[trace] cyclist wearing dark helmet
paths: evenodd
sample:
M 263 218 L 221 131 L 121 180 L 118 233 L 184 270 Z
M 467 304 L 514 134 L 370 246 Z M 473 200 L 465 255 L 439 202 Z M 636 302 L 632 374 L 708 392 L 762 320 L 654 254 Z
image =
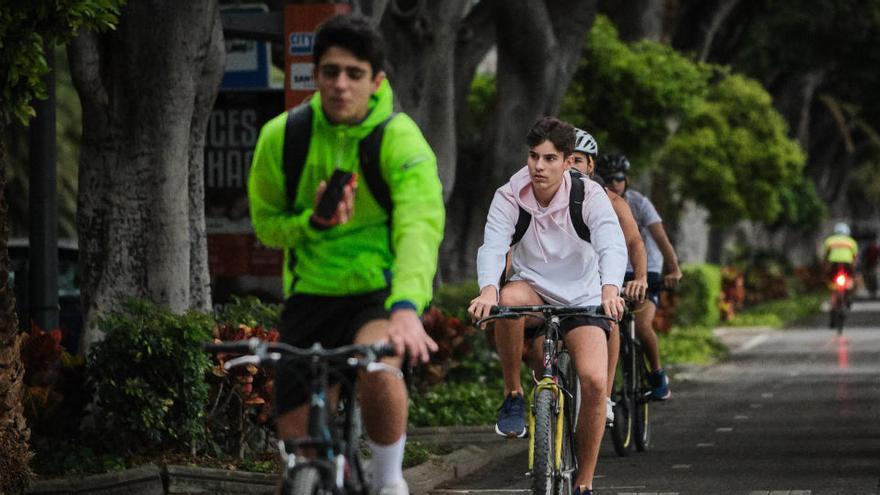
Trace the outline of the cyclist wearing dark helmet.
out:
M 616 213 L 623 232 L 627 248 L 628 257 L 633 268 L 634 279 L 626 282 L 623 288 L 623 293 L 635 300 L 640 301 L 645 298 L 647 287 L 647 258 L 644 243 L 640 234 L 638 225 L 626 201 L 620 196 L 606 187 L 606 192 Z M 581 129 L 575 128 L 575 145 L 573 153 L 573 168 L 604 185 L 600 177 L 594 174 L 598 155 L 598 144 L 591 134 Z M 620 337 L 616 330 L 617 325 L 613 323 L 611 334 L 608 341 L 608 373 L 606 411 L 606 418 L 608 422 L 612 422 L 614 418 L 613 409 L 614 404 L 610 399 L 619 355 Z
M 638 225 L 646 248 L 649 287 L 659 285 L 661 278 L 661 271 L 665 265 L 667 274 L 663 278 L 664 285 L 671 288 L 677 285 L 682 276 L 675 251 L 664 229 L 661 218 L 650 200 L 640 193 L 628 187 L 629 160 L 622 154 L 602 155 L 597 163 L 596 172 L 610 189 L 624 198 L 631 209 Z M 636 330 L 643 344 L 653 371 L 649 377 L 652 385 L 652 398 L 656 400 L 664 400 L 670 397 L 668 378 L 661 364 L 656 334 L 653 328 L 653 321 L 659 299 L 659 290 L 649 290 L 647 299 L 637 304 L 635 316 Z M 626 281 L 634 277 L 632 264 L 627 270 Z

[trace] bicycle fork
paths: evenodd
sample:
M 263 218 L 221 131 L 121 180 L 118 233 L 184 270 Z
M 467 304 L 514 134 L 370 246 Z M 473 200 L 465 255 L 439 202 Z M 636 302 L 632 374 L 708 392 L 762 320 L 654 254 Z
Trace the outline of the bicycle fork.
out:
M 543 378 L 536 386 L 533 397 L 538 397 L 540 390 L 550 390 L 555 398 L 554 411 L 555 418 L 554 431 L 554 472 L 560 472 L 562 460 L 562 452 L 563 432 L 565 416 L 562 412 L 564 407 L 565 394 L 560 386 L 551 378 Z M 533 433 L 535 430 L 535 400 L 533 400 L 529 409 L 528 426 L 530 434 L 528 456 L 528 463 L 529 473 L 533 472 L 534 466 L 535 436 Z

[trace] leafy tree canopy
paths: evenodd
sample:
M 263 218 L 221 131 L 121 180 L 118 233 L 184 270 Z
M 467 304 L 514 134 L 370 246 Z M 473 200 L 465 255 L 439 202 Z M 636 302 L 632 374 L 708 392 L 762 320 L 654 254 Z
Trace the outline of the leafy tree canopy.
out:
M 81 29 L 105 30 L 113 28 L 117 21 L 120 6 L 125 0 L 0 0 L 0 67 L 4 67 L 4 72 L 0 74 L 0 91 L 3 103 L 0 107 L 0 125 L 5 125 L 15 120 L 25 124 L 36 114 L 30 103 L 33 98 L 46 98 L 46 90 L 40 78 L 49 70 L 43 52 L 45 43 L 51 46 L 75 37 Z
M 787 124 L 773 107 L 771 97 L 758 82 L 736 74 L 728 75 L 712 86 L 707 95 L 683 121 L 679 130 L 668 142 L 661 153 L 660 166 L 671 172 L 678 182 L 682 196 L 695 200 L 710 211 L 710 223 L 724 227 L 744 218 L 770 225 L 790 225 L 809 226 L 821 217 L 823 209 L 810 182 L 802 176 L 805 157 L 798 144 L 787 136 Z
M 621 41 L 613 24 L 605 16 L 598 16 L 589 34 L 587 46 L 562 105 L 561 117 L 593 133 L 599 143 L 600 152 L 607 150 L 623 150 L 636 167 L 649 163 L 648 159 L 667 139 L 680 119 L 698 105 L 708 90 L 708 83 L 712 71 L 709 65 L 696 63 L 666 45 L 646 40 L 629 45 Z

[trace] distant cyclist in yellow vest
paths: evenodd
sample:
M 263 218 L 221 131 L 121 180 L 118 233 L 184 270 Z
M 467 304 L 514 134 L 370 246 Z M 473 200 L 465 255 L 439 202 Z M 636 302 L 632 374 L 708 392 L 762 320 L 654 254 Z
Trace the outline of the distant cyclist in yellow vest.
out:
M 846 223 L 840 222 L 834 225 L 832 235 L 825 239 L 823 246 L 823 257 L 829 278 L 834 278 L 839 271 L 844 271 L 847 275 L 848 284 L 847 295 L 851 291 L 858 250 L 858 246 L 856 242 L 850 235 L 850 228 Z M 831 308 L 835 307 L 837 291 L 832 291 L 831 299 Z M 850 298 L 847 297 L 847 306 L 850 302 Z

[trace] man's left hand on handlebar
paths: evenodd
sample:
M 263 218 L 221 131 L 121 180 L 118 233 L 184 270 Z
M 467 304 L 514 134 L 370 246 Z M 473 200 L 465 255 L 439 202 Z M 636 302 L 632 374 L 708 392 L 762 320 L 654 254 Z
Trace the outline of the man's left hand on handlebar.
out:
M 477 321 L 490 315 L 491 308 L 498 303 L 498 295 L 497 290 L 493 285 L 488 285 L 482 289 L 479 296 L 471 300 L 468 308 L 468 312 L 473 320 L 473 321 Z M 485 324 L 480 327 L 485 329 Z
M 604 314 L 618 320 L 622 319 L 624 312 L 624 300 L 619 295 L 619 290 L 617 286 L 613 285 L 602 285 L 602 305 Z
M 415 310 L 409 309 L 398 309 L 392 312 L 388 329 L 389 342 L 394 346 L 399 356 L 403 356 L 405 351 L 409 353 L 410 359 L 410 364 L 414 365 L 420 362 L 425 363 L 430 360 L 430 353 L 439 350 L 436 342 L 425 332 L 424 327 Z

